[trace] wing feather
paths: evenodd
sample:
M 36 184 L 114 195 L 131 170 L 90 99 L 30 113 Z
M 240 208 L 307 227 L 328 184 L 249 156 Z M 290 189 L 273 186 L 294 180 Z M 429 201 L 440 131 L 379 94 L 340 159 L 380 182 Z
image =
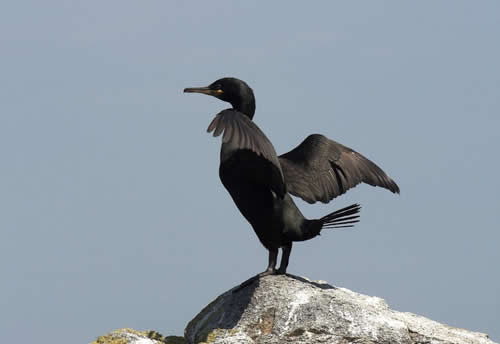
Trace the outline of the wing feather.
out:
M 332 199 L 344 193 L 349 189 L 363 182 L 373 186 L 383 187 L 394 193 L 399 193 L 399 187 L 383 170 L 371 161 L 355 151 L 323 136 L 318 134 L 314 134 L 307 137 L 301 144 L 291 151 L 278 157 L 285 179 L 288 191 L 292 194 L 301 198 L 310 203 L 320 202 L 327 203 Z
M 248 150 L 254 152 L 256 155 L 261 156 L 271 164 L 276 172 L 273 171 L 272 182 L 279 194 L 283 196 L 286 190 L 283 173 L 276 153 L 272 144 L 256 124 L 247 116 L 233 109 L 226 109 L 217 114 L 208 127 L 207 132 L 213 132 L 213 136 L 218 136 L 222 134 L 223 146 L 229 147 L 232 151 L 236 152 L 240 150 Z

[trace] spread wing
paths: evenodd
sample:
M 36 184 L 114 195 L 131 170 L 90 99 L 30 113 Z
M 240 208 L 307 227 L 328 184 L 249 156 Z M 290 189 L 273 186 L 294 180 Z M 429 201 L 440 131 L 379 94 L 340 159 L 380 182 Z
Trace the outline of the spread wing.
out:
M 232 150 L 247 154 L 249 150 L 254 153 L 260 158 L 254 161 L 255 164 L 263 164 L 256 166 L 249 166 L 255 170 L 268 171 L 267 167 L 271 164 L 272 175 L 268 182 L 272 184 L 272 189 L 276 191 L 282 198 L 286 191 L 283 173 L 281 169 L 279 160 L 272 144 L 256 124 L 247 116 L 233 109 L 226 109 L 217 114 L 208 127 L 207 132 L 213 132 L 214 138 L 222 134 L 222 142 Z
M 288 191 L 292 194 L 301 198 L 309 203 L 321 202 L 326 203 L 362 182 L 375 186 L 383 187 L 395 193 L 399 193 L 399 186 L 374 163 L 355 151 L 322 135 L 314 134 L 309 136 L 298 146 L 289 152 L 278 157 L 281 165 Z

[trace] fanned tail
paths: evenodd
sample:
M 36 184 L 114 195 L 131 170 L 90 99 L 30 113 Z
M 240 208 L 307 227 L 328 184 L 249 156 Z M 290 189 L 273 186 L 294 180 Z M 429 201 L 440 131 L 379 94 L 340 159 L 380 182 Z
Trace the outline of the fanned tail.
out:
M 325 216 L 319 219 L 315 219 L 311 220 L 305 219 L 301 227 L 300 235 L 290 238 L 293 241 L 302 241 L 311 239 L 319 235 L 322 229 L 327 228 L 338 228 L 353 227 L 355 223 L 359 222 L 359 214 L 361 207 L 359 204 L 352 204 L 350 206 L 340 209 Z
M 331 213 L 319 219 L 322 223 L 322 228 L 338 228 L 353 227 L 355 223 L 359 222 L 359 214 L 361 207 L 359 204 L 353 204 L 351 205 Z

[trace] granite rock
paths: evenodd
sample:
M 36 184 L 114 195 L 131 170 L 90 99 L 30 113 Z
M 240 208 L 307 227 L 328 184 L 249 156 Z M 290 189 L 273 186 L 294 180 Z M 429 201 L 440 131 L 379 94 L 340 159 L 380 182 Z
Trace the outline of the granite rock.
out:
M 251 280 L 222 294 L 202 310 L 188 325 L 185 330 L 185 338 L 188 343 L 244 344 L 311 343 L 397 343 L 474 344 L 492 344 L 487 335 L 445 325 L 417 315 L 391 310 L 383 299 L 364 295 L 342 288 L 338 288 L 321 281 L 314 282 L 302 277 L 287 275 L 275 275 Z

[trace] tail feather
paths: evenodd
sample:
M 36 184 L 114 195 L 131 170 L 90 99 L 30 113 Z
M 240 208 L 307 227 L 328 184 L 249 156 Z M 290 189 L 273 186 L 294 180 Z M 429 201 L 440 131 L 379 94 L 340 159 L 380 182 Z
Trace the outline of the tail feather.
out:
M 356 223 L 360 221 L 359 220 L 357 221 L 352 221 L 340 222 L 333 224 L 335 225 L 330 225 L 322 226 L 323 230 L 325 228 L 338 228 L 339 225 L 343 225 L 352 224 L 351 227 Z
M 352 224 L 359 222 L 359 212 L 362 207 L 358 204 L 353 204 L 349 206 L 336 211 L 329 214 L 321 218 L 320 220 L 322 223 L 322 228 L 335 228 L 352 227 Z
M 319 219 L 310 220 L 306 219 L 302 225 L 299 234 L 292 237 L 288 234 L 290 240 L 295 241 L 302 241 L 311 239 L 319 235 L 322 229 L 327 228 L 344 228 L 353 227 L 353 224 L 359 222 L 359 212 L 361 208 L 359 204 L 354 204 L 347 207 L 340 209 L 325 216 Z
M 351 220 L 352 220 L 356 219 L 360 217 L 359 215 L 354 215 L 352 216 L 347 216 L 342 218 L 342 221 Z M 360 220 L 355 221 L 357 222 Z

